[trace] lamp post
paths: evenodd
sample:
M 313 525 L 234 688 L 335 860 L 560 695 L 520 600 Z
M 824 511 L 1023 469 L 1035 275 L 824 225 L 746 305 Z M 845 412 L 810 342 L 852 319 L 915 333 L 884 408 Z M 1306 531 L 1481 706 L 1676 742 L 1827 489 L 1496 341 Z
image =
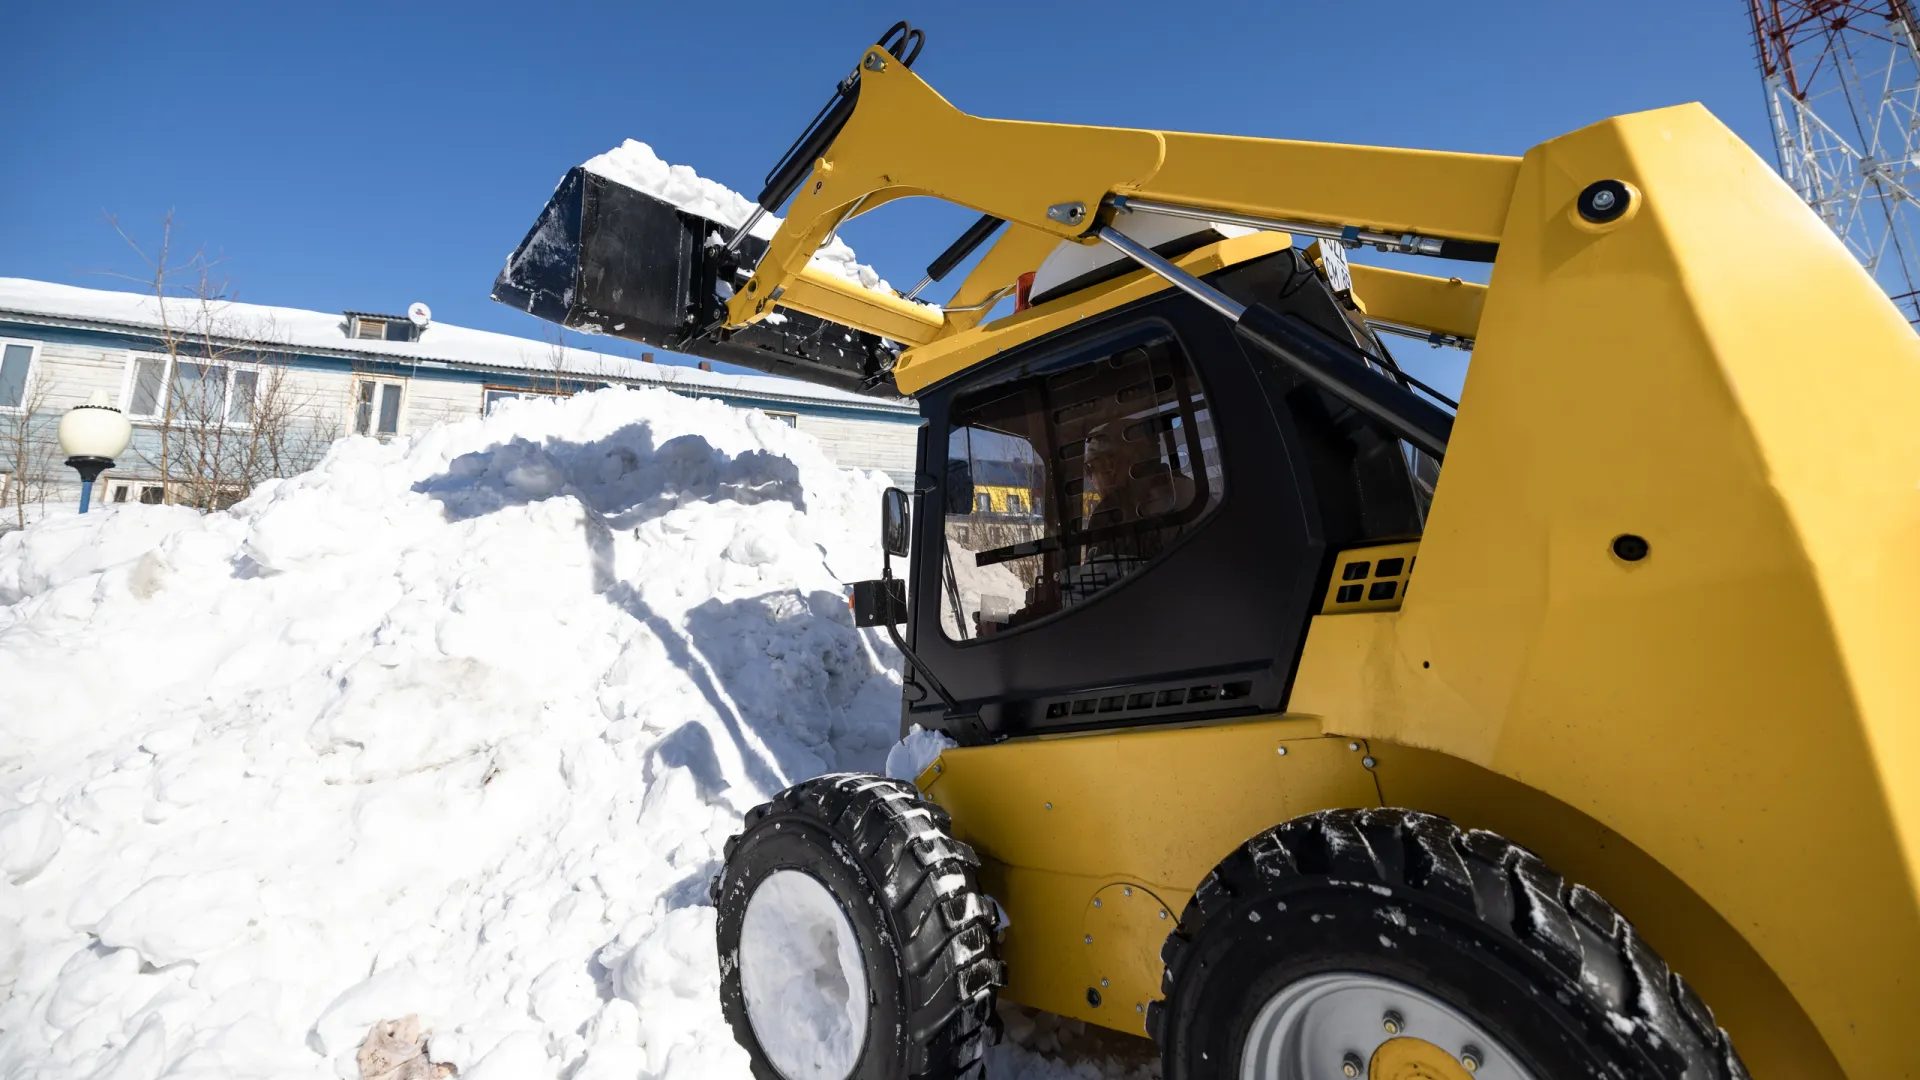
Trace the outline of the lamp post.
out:
M 101 473 L 114 465 L 114 459 L 128 448 L 132 435 L 132 426 L 126 417 L 110 404 L 104 391 L 96 390 L 85 404 L 73 408 L 62 417 L 58 429 L 58 439 L 62 451 L 68 455 L 66 464 L 78 472 L 82 482 L 80 513 L 88 512 L 93 483 Z

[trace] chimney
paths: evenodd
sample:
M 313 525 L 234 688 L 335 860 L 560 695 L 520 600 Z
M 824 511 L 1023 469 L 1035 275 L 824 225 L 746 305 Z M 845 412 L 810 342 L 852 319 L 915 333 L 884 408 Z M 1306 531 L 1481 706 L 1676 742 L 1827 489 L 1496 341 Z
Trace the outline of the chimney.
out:
M 649 363 L 654 363 L 655 361 L 654 354 L 650 352 L 643 352 L 641 355 L 642 362 Z
M 698 363 L 699 370 L 710 372 L 713 370 L 711 362 L 706 360 L 703 360 Z

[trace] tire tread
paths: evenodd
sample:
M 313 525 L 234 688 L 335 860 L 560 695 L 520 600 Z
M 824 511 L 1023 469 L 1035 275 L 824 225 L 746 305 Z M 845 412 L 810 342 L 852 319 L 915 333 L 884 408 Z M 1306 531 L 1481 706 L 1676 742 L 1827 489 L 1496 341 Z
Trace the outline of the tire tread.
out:
M 1169 999 L 1199 955 L 1190 945 L 1241 900 L 1261 897 L 1296 874 L 1408 889 L 1482 923 L 1516 942 L 1562 978 L 1557 991 L 1579 994 L 1619 1018 L 1616 1024 L 1670 1080 L 1750 1080 L 1736 1051 L 1702 999 L 1641 940 L 1629 922 L 1593 890 L 1568 882 L 1530 851 L 1492 832 L 1460 829 L 1444 817 L 1392 808 L 1324 810 L 1283 823 L 1251 839 L 1220 863 L 1201 884 L 1162 946 L 1162 999 L 1148 1005 L 1148 1034 L 1165 1046 Z
M 999 1034 L 993 991 L 1006 980 L 996 938 L 998 911 L 978 890 L 978 855 L 948 834 L 951 819 L 943 809 L 924 801 L 912 783 L 869 774 L 843 773 L 819 777 L 788 788 L 746 815 L 744 831 L 725 842 L 729 869 L 715 877 L 711 891 L 716 903 L 727 891 L 732 860 L 745 834 L 772 819 L 798 817 L 827 832 L 859 871 L 862 883 L 886 915 L 886 934 L 893 942 L 906 989 L 905 1047 L 908 1075 L 919 1080 L 979 1080 L 984 1074 L 984 1049 Z M 751 1045 L 744 1011 L 732 1024 L 743 1045 Z

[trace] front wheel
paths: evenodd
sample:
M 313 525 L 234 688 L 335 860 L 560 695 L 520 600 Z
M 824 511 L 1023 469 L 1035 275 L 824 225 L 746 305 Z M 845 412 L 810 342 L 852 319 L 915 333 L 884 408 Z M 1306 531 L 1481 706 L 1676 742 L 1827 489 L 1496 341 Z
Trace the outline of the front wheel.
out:
M 1161 1046 L 1166 1080 L 1231 1077 L 1241 1080 L 1312 1080 L 1327 1077 L 1379 1080 L 1552 1080 L 1571 1076 L 1660 1080 L 1746 1080 L 1748 1074 L 1704 1003 L 1597 893 L 1564 881 L 1528 851 L 1491 833 L 1461 831 L 1443 818 L 1409 810 L 1328 810 L 1286 823 L 1251 840 L 1208 875 L 1163 948 L 1163 1000 L 1149 1009 L 1149 1028 Z
M 976 1076 L 994 1018 L 994 987 L 1003 980 L 995 934 L 997 910 L 978 890 L 975 853 L 949 836 L 946 811 L 922 800 L 912 784 L 868 774 L 835 774 L 804 782 L 749 812 L 743 832 L 727 841 L 725 869 L 713 882 L 723 1012 L 760 1080 L 945 1080 Z

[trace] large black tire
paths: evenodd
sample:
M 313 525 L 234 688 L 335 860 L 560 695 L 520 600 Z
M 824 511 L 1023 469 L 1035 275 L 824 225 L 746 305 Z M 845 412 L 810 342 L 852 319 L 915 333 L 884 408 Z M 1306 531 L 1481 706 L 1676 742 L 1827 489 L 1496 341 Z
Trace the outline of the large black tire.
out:
M 1484 1029 L 1537 1078 L 1592 1077 L 1667 1080 L 1745 1080 L 1748 1074 L 1706 1005 L 1601 897 L 1582 886 L 1570 886 L 1533 854 L 1497 834 L 1462 831 L 1444 818 L 1403 809 L 1325 811 L 1290 821 L 1247 842 L 1206 877 L 1163 947 L 1163 1000 L 1150 1007 L 1147 1026 L 1162 1049 L 1164 1080 L 1240 1076 L 1241 1059 L 1257 1013 L 1284 988 L 1329 972 L 1355 972 L 1412 986 L 1456 1009 Z M 1325 1075 L 1340 1076 L 1340 1062 L 1332 1061 Z
M 865 1045 L 850 1075 L 858 1080 L 979 1078 L 983 1073 L 982 1054 L 996 1031 L 995 990 L 1005 980 L 996 938 L 997 909 L 978 889 L 975 852 L 949 835 L 950 818 L 942 808 L 922 800 L 913 784 L 869 774 L 834 774 L 800 783 L 748 813 L 743 831 L 727 841 L 725 869 L 713 882 L 723 1012 L 761 1080 L 785 1080 L 756 1036 L 742 984 L 739 948 L 747 906 L 759 884 L 779 870 L 804 871 L 823 884 L 851 923 L 860 948 L 869 994 Z

